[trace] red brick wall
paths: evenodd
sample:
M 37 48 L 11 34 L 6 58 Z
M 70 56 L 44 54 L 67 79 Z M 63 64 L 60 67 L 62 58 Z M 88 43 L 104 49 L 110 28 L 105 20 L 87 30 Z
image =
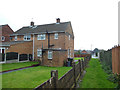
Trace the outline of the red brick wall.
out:
M 32 51 L 33 47 L 33 42 L 31 40 L 30 42 L 26 42 L 12 45 L 5 51 L 8 52 L 18 52 L 20 54 L 32 54 L 33 49 Z
M 2 33 L 2 35 L 0 35 L 0 42 L 6 42 L 10 41 L 10 34 L 13 34 L 13 30 L 7 25 L 2 25 L 2 27 L 0 29 L 0 33 Z M 1 41 L 1 37 L 4 36 L 5 37 L 5 41 Z
M 48 50 L 44 52 L 43 55 L 43 60 L 42 65 L 47 66 L 52 66 L 59 67 L 64 65 L 64 60 L 67 60 L 67 51 L 53 51 L 53 58 L 52 59 L 48 59 Z

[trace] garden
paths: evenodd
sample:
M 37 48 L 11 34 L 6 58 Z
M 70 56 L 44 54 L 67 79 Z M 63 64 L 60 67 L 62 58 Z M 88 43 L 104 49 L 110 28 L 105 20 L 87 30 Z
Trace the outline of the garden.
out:
M 51 70 L 58 70 L 58 78 L 62 77 L 65 73 L 71 69 L 73 67 L 52 67 L 42 66 L 38 66 L 36 67 L 32 67 L 27 69 L 15 71 L 13 72 L 2 74 L 2 88 L 34 88 L 41 84 L 49 79 L 51 75 L 50 74 Z M 7 68 L 7 65 L 8 65 L 8 68 L 11 69 L 9 68 L 13 69 L 13 67 L 16 68 L 18 68 L 22 66 L 22 65 L 23 64 L 23 66 L 27 66 L 29 65 L 36 64 L 38 63 L 33 63 L 27 62 L 27 63 L 20 63 L 20 65 L 18 64 L 17 63 L 12 65 L 8 64 L 5 65 L 6 64 L 3 64 L 3 68 L 4 70 L 8 70 L 8 69 L 4 69 Z

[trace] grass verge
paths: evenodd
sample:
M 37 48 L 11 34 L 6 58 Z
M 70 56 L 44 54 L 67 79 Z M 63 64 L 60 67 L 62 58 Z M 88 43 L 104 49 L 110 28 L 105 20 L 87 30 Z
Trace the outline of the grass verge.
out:
M 100 61 L 99 63 L 98 59 L 91 59 L 90 63 L 89 61 L 89 66 L 90 67 L 86 68 L 86 73 L 82 81 L 83 81 L 80 86 L 82 87 L 80 88 L 112 88 L 116 87 L 116 84 L 113 83 L 108 80 L 107 81 L 108 74 L 105 73 L 101 66 Z

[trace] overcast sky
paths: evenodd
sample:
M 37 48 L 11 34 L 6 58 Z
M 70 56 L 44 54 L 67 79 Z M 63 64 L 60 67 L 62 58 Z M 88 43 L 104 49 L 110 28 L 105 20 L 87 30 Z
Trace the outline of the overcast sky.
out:
M 34 21 L 36 25 L 47 24 L 56 22 L 56 18 L 60 18 L 62 23 L 63 22 L 71 21 L 74 34 L 75 37 L 74 42 L 75 49 L 91 49 L 91 45 L 92 45 L 92 49 L 96 48 L 100 49 L 104 49 L 106 50 L 112 48 L 113 46 L 118 44 L 118 1 L 120 0 L 0 0 L 1 5 L 0 6 L 0 25 L 7 24 L 15 31 L 16 31 L 21 28 L 21 27 L 30 25 L 30 21 Z

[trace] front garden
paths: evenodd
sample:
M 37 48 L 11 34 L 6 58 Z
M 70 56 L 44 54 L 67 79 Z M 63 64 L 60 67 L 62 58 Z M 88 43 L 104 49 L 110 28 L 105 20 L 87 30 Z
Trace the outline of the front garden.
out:
M 52 67 L 38 66 L 39 67 L 34 67 L 22 70 L 12 72 L 8 73 L 2 74 L 2 88 L 34 88 L 41 84 L 50 78 L 51 75 L 50 74 L 51 70 L 58 70 L 58 78 L 62 77 L 65 73 L 71 69 L 73 67 Z

